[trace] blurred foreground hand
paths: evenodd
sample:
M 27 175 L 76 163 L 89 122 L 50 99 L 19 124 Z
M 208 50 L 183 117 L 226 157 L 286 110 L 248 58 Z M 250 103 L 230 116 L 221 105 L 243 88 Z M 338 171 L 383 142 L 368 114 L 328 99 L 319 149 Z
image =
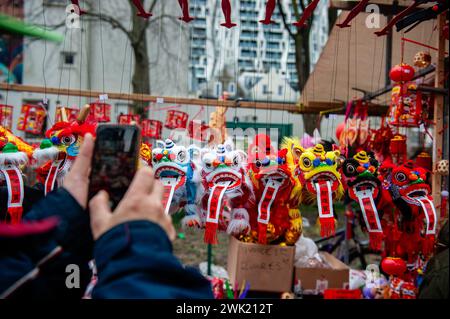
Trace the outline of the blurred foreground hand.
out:
M 109 197 L 106 191 L 100 191 L 97 195 L 93 197 L 89 203 L 91 222 L 91 227 L 94 240 L 96 240 L 103 234 L 117 225 L 127 222 L 137 220 L 147 220 L 155 223 L 162 227 L 167 234 L 170 240 L 174 241 L 176 233 L 170 216 L 165 214 L 162 202 L 163 194 L 163 186 L 159 181 L 154 179 L 154 175 L 152 169 L 148 167 L 144 167 L 138 170 L 130 186 L 125 195 L 116 208 L 112 213 L 109 204 Z

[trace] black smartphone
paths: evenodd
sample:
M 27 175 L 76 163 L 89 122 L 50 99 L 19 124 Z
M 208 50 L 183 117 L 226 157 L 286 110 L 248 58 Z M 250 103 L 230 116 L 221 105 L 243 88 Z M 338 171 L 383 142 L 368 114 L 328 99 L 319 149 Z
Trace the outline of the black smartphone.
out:
M 98 126 L 96 134 L 94 153 L 92 159 L 89 189 L 89 200 L 101 190 L 105 190 L 109 195 L 112 210 L 116 207 L 126 192 L 134 176 L 138 166 L 141 141 L 141 133 L 139 127 L 132 125 L 111 125 L 107 124 Z

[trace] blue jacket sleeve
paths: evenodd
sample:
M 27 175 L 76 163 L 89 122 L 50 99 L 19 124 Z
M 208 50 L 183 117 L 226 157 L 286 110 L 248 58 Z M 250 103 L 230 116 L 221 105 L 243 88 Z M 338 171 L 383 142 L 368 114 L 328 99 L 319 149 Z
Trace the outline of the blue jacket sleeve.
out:
M 63 188 L 59 188 L 49 194 L 33 206 L 32 210 L 27 213 L 23 220 L 41 220 L 53 216 L 57 216 L 60 222 L 54 236 L 51 240 L 41 246 L 39 250 L 32 253 L 31 257 L 36 261 L 42 258 L 58 245 L 63 247 L 64 251 L 78 255 L 84 259 L 88 260 L 92 257 L 93 241 L 90 229 L 90 220 L 89 215 L 79 204 L 68 191 Z
M 54 216 L 58 217 L 60 222 L 56 230 L 47 236 L 42 236 L 38 238 L 11 242 L 9 250 L 0 252 L 0 267 L 3 271 L 0 275 L 0 292 L 4 291 L 17 280 L 35 267 L 38 263 L 58 246 L 62 247 L 63 252 L 47 263 L 37 278 L 28 284 L 29 297 L 46 298 L 73 297 L 78 299 L 82 296 L 83 290 L 89 281 L 90 277 L 88 262 L 92 257 L 93 241 L 90 229 L 89 215 L 78 203 L 66 189 L 60 188 L 36 203 L 31 210 L 23 217 L 24 221 L 40 220 Z M 65 269 L 68 264 L 77 264 L 80 269 L 80 289 L 67 289 L 65 282 L 67 275 Z M 32 289 L 38 285 L 44 289 Z
M 101 236 L 95 243 L 94 254 L 98 272 L 98 281 L 93 291 L 93 298 L 131 298 L 135 299 L 154 298 L 162 299 L 171 298 L 196 298 L 200 299 L 213 298 L 210 282 L 196 270 L 185 268 L 172 253 L 172 246 L 166 234 L 160 226 L 148 221 L 132 221 L 117 226 Z

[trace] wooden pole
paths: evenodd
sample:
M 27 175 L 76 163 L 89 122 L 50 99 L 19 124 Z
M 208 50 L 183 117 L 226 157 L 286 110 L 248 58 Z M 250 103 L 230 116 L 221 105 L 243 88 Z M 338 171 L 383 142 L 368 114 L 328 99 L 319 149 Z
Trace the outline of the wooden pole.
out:
M 103 93 L 104 92 L 74 89 L 58 88 L 14 84 L 0 83 L 0 90 L 48 94 L 68 96 L 79 96 L 91 98 L 97 98 L 103 94 L 107 94 L 109 99 L 116 100 L 138 101 L 151 102 L 155 103 L 159 101 L 163 103 L 213 107 L 242 108 L 284 111 L 295 114 L 318 114 L 324 111 L 330 114 L 345 114 L 345 106 L 344 102 L 315 101 L 309 101 L 307 105 L 302 105 L 291 103 L 269 102 L 248 101 L 240 100 L 233 101 L 233 100 L 222 101 L 215 99 L 192 98 L 161 97 L 149 95 L 131 93 L 133 94 L 111 92 Z M 369 102 L 369 116 L 382 116 L 386 115 L 388 108 L 386 105 L 380 105 Z M 338 108 L 342 108 L 342 111 L 334 111 Z
M 436 173 L 436 165 L 443 157 L 443 136 L 444 96 L 435 94 L 434 117 L 434 121 L 435 123 L 433 141 L 433 169 L 434 173 L 432 177 L 432 191 L 435 207 L 438 207 L 441 202 L 441 190 L 442 176 Z M 443 28 L 445 24 L 446 14 L 442 13 L 438 17 L 437 27 L 439 34 L 437 41 L 437 47 L 438 49 L 436 57 L 435 87 L 439 89 L 444 89 L 445 71 L 445 39 L 443 33 Z M 437 209 L 437 214 L 441 215 L 441 209 Z
M 26 85 L 14 84 L 0 83 L 0 89 L 4 90 L 24 92 L 39 93 L 72 96 L 79 96 L 93 98 L 97 98 L 103 94 L 107 94 L 109 99 L 116 100 L 127 100 L 149 102 L 163 101 L 160 103 L 165 103 L 185 105 L 220 106 L 235 108 L 236 107 L 242 108 L 282 110 L 290 112 L 295 112 L 299 110 L 299 108 L 296 104 L 292 103 L 262 102 L 246 101 L 240 101 L 193 98 L 171 97 L 164 97 L 132 93 L 132 94 L 112 92 L 108 92 L 92 91 L 75 89 L 59 88 Z

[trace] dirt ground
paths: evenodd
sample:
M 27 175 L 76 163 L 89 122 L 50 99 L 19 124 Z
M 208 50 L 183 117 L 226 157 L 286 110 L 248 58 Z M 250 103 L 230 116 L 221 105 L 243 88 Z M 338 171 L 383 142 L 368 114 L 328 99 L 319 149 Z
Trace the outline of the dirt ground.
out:
M 174 217 L 174 222 L 178 231 L 178 237 L 175 241 L 173 246 L 175 255 L 185 264 L 191 266 L 197 266 L 202 262 L 207 261 L 207 246 L 203 241 L 203 230 L 194 230 L 192 229 L 184 231 L 181 228 L 179 222 L 180 216 Z M 213 264 L 223 266 L 226 270 L 228 249 L 228 243 L 229 239 L 227 234 L 223 233 L 219 233 L 218 238 L 219 243 L 212 246 L 212 260 Z M 305 236 L 314 239 L 320 238 L 319 232 L 319 228 L 316 223 L 317 217 L 318 217 L 317 206 L 306 206 L 301 208 L 302 216 L 306 218 L 310 223 L 310 227 L 304 227 L 303 232 Z M 344 227 L 345 222 L 344 215 L 344 209 L 343 205 L 337 204 L 335 210 L 338 217 L 338 229 Z M 378 261 L 379 257 L 375 255 L 370 255 L 367 260 L 369 263 Z M 350 265 L 355 268 L 360 268 L 359 262 L 355 261 Z

